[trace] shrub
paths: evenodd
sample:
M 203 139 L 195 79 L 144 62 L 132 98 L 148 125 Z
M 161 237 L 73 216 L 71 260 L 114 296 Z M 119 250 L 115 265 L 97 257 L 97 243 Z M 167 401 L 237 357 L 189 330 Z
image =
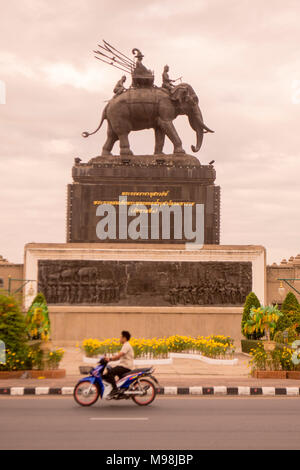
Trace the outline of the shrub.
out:
M 47 304 L 46 300 L 43 294 L 39 293 L 35 298 L 32 303 L 27 313 L 26 318 L 26 324 L 28 337 L 32 340 L 38 340 L 47 341 L 50 337 L 50 323 Z
M 13 296 L 0 295 L 0 339 L 5 343 L 6 349 L 15 353 L 16 353 L 24 349 L 27 340 L 26 333 L 26 328 L 24 318 L 21 312 L 18 304 L 16 300 Z
M 6 351 L 6 361 L 4 364 L 0 364 L 0 371 L 15 371 L 32 369 L 32 359 L 30 351 L 27 345 L 25 347 L 14 352 L 8 349 Z
M 252 308 L 259 308 L 260 304 L 259 300 L 254 292 L 250 292 L 252 293 L 249 293 L 245 301 L 243 312 L 242 322 L 241 327 L 242 333 L 245 337 L 247 339 L 256 340 L 260 339 L 263 335 L 263 333 L 257 332 L 251 333 L 246 333 L 244 332 L 244 328 L 246 323 L 249 319 L 250 317 L 250 313 Z
M 64 350 L 60 348 L 61 349 L 56 349 L 52 351 L 48 352 L 46 359 L 47 367 L 48 365 L 49 369 L 58 369 L 60 363 L 63 357 L 65 352 Z
M 4 295 L 0 295 L 0 340 L 4 342 L 5 346 L 6 359 L 5 363 L 0 364 L 0 371 L 10 371 L 29 370 L 34 368 L 38 369 L 42 369 L 43 365 L 43 352 L 38 344 L 30 346 L 27 343 L 28 339 L 27 328 L 25 319 L 15 298 L 11 296 Z
M 258 347 L 250 351 L 250 354 L 252 357 L 249 364 L 250 364 L 251 368 L 252 371 L 259 370 L 266 370 L 267 366 L 267 353 L 266 353 L 262 344 L 261 343 Z
M 288 292 L 282 304 L 281 309 L 282 312 L 288 312 L 298 310 L 300 307 L 299 303 L 294 293 L 292 292 Z
M 273 339 L 274 341 L 278 343 L 283 344 L 286 342 L 289 344 L 292 344 L 298 337 L 298 333 L 297 333 L 295 325 L 292 325 L 292 326 L 288 328 L 283 331 L 277 331 L 274 336 Z
M 292 292 L 288 292 L 285 298 L 281 308 L 282 315 L 278 322 L 276 326 L 276 332 L 283 331 L 290 328 L 295 325 L 297 332 L 300 333 L 300 306 L 298 301 L 296 297 Z
M 289 312 L 283 312 L 282 316 L 277 323 L 275 332 L 282 332 L 286 330 L 294 327 L 298 334 L 300 333 L 300 311 L 291 311 Z
M 292 350 L 286 347 L 283 348 L 278 350 L 278 349 L 275 350 L 275 354 L 277 353 L 279 356 L 279 358 L 282 370 L 286 370 L 288 371 L 297 369 L 297 366 L 294 365 L 292 360 L 293 352 Z
M 255 350 L 256 349 L 260 346 L 261 342 L 262 341 L 256 340 L 242 339 L 241 342 L 241 346 L 242 352 L 249 354 L 250 354 L 251 350 Z
M 293 352 L 289 347 L 284 347 L 276 348 L 275 350 L 266 352 L 264 349 L 263 344 L 256 349 L 251 352 L 252 360 L 251 358 L 250 364 L 252 371 L 259 370 L 283 370 L 287 371 L 294 370 L 298 370 L 299 368 L 297 365 L 293 364 L 292 355 L 293 357 Z

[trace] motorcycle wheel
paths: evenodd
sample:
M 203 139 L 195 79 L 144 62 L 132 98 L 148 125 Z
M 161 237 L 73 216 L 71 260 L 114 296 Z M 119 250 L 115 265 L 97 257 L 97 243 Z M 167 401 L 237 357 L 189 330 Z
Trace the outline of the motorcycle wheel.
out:
M 141 388 L 146 391 L 145 395 L 134 395 L 133 394 L 132 399 L 137 405 L 142 406 L 146 406 L 152 403 L 154 400 L 156 396 L 156 388 L 154 384 L 151 380 L 144 378 L 143 378 L 138 381 L 140 382 L 134 382 L 132 390 L 139 389 L 140 389 L 139 385 L 140 383 Z
M 99 389 L 97 385 L 96 384 L 92 384 L 88 381 L 84 381 L 77 384 L 74 390 L 74 394 L 73 395 L 76 402 L 81 406 L 86 407 L 91 406 L 96 403 L 99 397 Z

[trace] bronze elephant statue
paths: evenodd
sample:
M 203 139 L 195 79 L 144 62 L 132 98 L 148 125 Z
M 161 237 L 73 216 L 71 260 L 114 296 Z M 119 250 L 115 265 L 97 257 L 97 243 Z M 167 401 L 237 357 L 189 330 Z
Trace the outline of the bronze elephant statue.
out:
M 180 154 L 185 153 L 182 147 L 182 142 L 173 124 L 173 120 L 179 115 L 187 115 L 191 126 L 196 133 L 197 141 L 195 146 L 191 146 L 193 152 L 197 152 L 200 150 L 205 132 L 213 132 L 204 124 L 201 112 L 198 103 L 198 98 L 191 86 L 185 83 L 182 83 L 172 89 L 171 93 L 164 89 L 155 87 L 135 88 L 131 88 L 119 95 L 112 98 L 104 109 L 101 121 L 97 129 L 93 133 L 84 132 L 82 137 L 87 137 L 96 133 L 101 127 L 105 119 L 108 123 L 107 139 L 103 147 L 102 155 L 110 155 L 116 141 L 120 140 L 120 155 L 132 155 L 129 143 L 128 136 L 131 131 L 135 131 L 153 128 L 155 132 L 155 154 L 162 154 L 166 134 L 174 145 L 174 154 Z

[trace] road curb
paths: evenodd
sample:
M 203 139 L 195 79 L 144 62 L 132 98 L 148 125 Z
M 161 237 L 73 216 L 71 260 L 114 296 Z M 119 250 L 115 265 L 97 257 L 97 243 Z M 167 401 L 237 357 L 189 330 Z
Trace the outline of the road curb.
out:
M 158 394 L 163 395 L 182 395 L 217 396 L 300 396 L 300 387 L 259 387 L 241 386 L 233 387 L 227 386 L 197 387 L 195 386 L 193 387 L 184 388 L 180 387 L 166 387 L 158 389 Z
M 157 389 L 158 395 L 171 396 L 182 396 L 186 395 L 197 396 L 300 396 L 300 387 L 261 387 L 239 386 L 237 387 L 223 386 L 201 387 L 203 386 L 183 387 L 177 387 L 172 386 L 168 387 L 162 387 Z M 55 395 L 68 396 L 73 395 L 74 387 L 63 387 L 59 388 L 43 387 L 33 387 L 29 388 L 23 387 L 4 387 L 0 389 L 0 395 L 13 396 L 38 396 Z

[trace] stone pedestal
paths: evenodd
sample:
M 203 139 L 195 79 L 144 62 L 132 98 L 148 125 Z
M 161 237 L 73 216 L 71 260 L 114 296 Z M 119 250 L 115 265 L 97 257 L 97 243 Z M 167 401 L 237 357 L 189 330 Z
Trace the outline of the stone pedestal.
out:
M 198 159 L 189 155 L 145 155 L 141 156 L 116 157 L 108 156 L 94 158 L 87 163 L 81 163 L 77 158 L 72 171 L 73 183 L 68 185 L 67 230 L 67 243 L 100 243 L 96 233 L 96 228 L 99 218 L 95 213 L 99 204 L 114 204 L 118 215 L 119 207 L 118 202 L 120 196 L 126 196 L 128 205 L 135 203 L 144 204 L 148 208 L 153 204 L 159 206 L 164 205 L 171 206 L 177 203 L 182 207 L 186 204 L 193 204 L 193 212 L 197 204 L 204 204 L 204 244 L 220 244 L 220 188 L 215 185 L 216 173 L 214 167 L 210 165 L 201 165 Z M 144 239 L 139 242 L 154 244 L 184 243 L 188 240 L 183 235 L 181 239 L 175 239 L 172 225 L 170 239 L 164 240 L 161 233 L 156 241 L 151 238 L 151 216 L 149 212 L 149 237 L 148 241 Z M 119 228 L 118 226 L 116 240 L 108 239 L 103 241 L 109 243 L 137 243 L 129 238 L 125 240 L 119 238 Z
M 219 246 L 220 224 L 220 188 L 215 186 L 216 172 L 212 165 L 201 165 L 197 158 L 187 155 L 157 155 L 153 156 L 97 157 L 85 164 L 76 158 L 72 173 L 74 182 L 68 186 L 67 244 L 30 244 L 25 247 L 25 278 L 37 281 L 36 286 L 39 291 L 43 292 L 48 302 L 52 327 L 52 339 L 59 341 L 79 341 L 88 336 L 104 338 L 117 335 L 120 329 L 129 329 L 134 336 L 150 337 L 176 334 L 199 335 L 224 334 L 239 339 L 242 306 L 248 293 L 253 289 L 261 301 L 265 303 L 265 249 L 259 246 Z M 116 227 L 116 238 L 99 241 L 96 229 L 99 222 L 99 206 L 119 215 L 123 208 L 120 203 L 120 197 L 125 198 L 125 205 L 143 207 L 150 238 L 134 240 L 130 237 L 120 240 L 120 225 Z M 185 219 L 172 219 L 169 239 L 161 230 L 155 241 L 152 236 L 153 209 L 175 205 L 183 209 L 184 215 L 187 205 L 195 211 L 204 207 L 204 219 L 202 225 L 204 236 L 204 245 L 191 243 L 184 229 L 180 239 L 175 231 L 181 224 L 185 226 Z M 33 296 L 29 296 L 29 286 L 25 285 L 26 309 L 31 304 Z M 126 208 L 126 226 L 131 222 Z
M 258 246 L 228 246 L 206 245 L 201 249 L 187 249 L 181 245 L 119 244 L 73 244 L 28 244 L 25 248 L 25 278 L 35 280 L 48 299 L 54 340 L 78 341 L 87 336 L 101 337 L 114 336 L 121 326 L 129 328 L 134 336 L 164 336 L 168 334 L 189 334 L 193 335 L 226 334 L 239 338 L 243 298 L 252 290 L 256 292 L 261 302 L 265 303 L 265 248 Z M 25 286 L 26 309 L 31 303 L 33 298 L 29 296 L 29 287 Z M 219 305 L 211 304 L 218 299 Z M 72 297 L 75 288 L 77 297 Z M 213 300 L 210 292 L 216 293 Z M 83 294 L 78 297 L 79 289 Z

